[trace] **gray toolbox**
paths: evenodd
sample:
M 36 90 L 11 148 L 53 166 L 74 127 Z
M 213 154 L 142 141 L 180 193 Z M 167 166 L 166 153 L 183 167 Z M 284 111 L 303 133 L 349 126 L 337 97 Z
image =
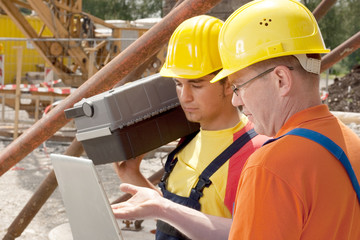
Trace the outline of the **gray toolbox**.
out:
M 199 124 L 188 122 L 177 98 L 174 79 L 162 77 L 158 74 L 151 76 L 132 82 L 86 99 L 81 100 L 71 108 L 65 110 L 66 118 L 74 118 L 77 131 L 76 136 L 77 140 L 81 142 L 89 158 L 93 160 L 94 164 L 102 164 L 130 159 L 166 144 L 179 138 L 187 135 L 199 129 Z

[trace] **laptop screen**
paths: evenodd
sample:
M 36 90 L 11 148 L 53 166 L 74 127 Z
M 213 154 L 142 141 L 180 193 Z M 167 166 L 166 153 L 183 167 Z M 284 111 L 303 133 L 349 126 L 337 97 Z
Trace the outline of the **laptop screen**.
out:
M 92 161 L 88 159 L 69 156 L 56 154 L 51 154 L 50 156 L 63 200 L 74 239 L 78 239 L 97 240 L 101 239 L 118 240 L 123 239 L 121 232 L 113 214 L 110 204 L 102 185 L 99 177 Z

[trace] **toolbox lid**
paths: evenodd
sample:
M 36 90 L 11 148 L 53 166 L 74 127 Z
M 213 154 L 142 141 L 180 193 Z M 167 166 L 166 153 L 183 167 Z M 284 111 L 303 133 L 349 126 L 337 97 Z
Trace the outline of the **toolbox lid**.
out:
M 180 105 L 179 101 L 177 97 L 175 84 L 172 78 L 162 77 L 158 74 L 149 76 L 102 93 L 82 100 L 75 104 L 73 108 L 65 110 L 66 118 L 74 118 L 78 134 L 89 131 L 95 134 L 97 129 L 101 129 L 108 128 L 111 132 L 117 129 L 121 129 L 176 107 Z

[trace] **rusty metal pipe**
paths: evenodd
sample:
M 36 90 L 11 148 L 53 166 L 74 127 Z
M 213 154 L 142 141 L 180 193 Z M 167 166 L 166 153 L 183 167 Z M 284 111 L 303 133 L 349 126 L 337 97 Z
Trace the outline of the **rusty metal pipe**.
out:
M 54 171 L 52 170 L 41 184 L 20 213 L 19 214 L 12 223 L 8 229 L 6 234 L 2 240 L 12 240 L 20 236 L 24 230 L 28 225 L 47 200 L 55 190 L 58 185 Z M 83 148 L 81 143 L 74 139 L 74 140 L 65 152 L 65 155 L 74 156 L 80 156 L 83 152 Z
M 338 0 L 322 0 L 316 8 L 312 12 L 316 20 L 319 21 L 330 9 L 336 2 Z
M 4 149 L 0 156 L 0 176 L 12 167 L 43 142 L 53 135 L 70 120 L 65 119 L 64 110 L 71 107 L 83 98 L 89 97 L 100 93 L 110 89 L 137 66 L 147 60 L 150 56 L 161 48 L 168 40 L 175 29 L 180 23 L 189 18 L 197 15 L 205 13 L 217 4 L 221 0 L 186 0 L 155 25 L 148 31 L 133 43 L 82 85 L 72 94 L 65 99 L 47 115 L 36 123 Z
M 329 53 L 324 56 L 322 60 L 321 67 L 321 72 L 322 72 L 328 69 L 338 62 L 358 49 L 359 49 L 360 45 L 360 31 L 354 35 L 350 38 L 337 47 Z

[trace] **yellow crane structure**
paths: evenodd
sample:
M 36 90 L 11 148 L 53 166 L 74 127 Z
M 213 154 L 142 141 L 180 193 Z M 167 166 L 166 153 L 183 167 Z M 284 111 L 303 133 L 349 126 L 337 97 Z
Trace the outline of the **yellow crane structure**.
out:
M 0 6 L 12 20 L 25 36 L 29 40 L 46 62 L 62 80 L 67 86 L 78 87 L 85 81 L 116 56 L 121 50 L 121 41 L 110 41 L 110 39 L 120 39 L 123 29 L 82 11 L 82 0 L 0 0 Z M 35 30 L 22 13 L 20 9 L 27 9 L 35 13 L 41 20 L 44 23 L 40 31 Z M 111 29 L 111 36 L 102 37 L 95 34 L 95 25 L 101 26 L 105 28 Z M 52 34 L 51 38 L 42 36 L 46 27 Z M 138 36 L 142 35 L 147 29 L 133 29 L 139 32 Z

